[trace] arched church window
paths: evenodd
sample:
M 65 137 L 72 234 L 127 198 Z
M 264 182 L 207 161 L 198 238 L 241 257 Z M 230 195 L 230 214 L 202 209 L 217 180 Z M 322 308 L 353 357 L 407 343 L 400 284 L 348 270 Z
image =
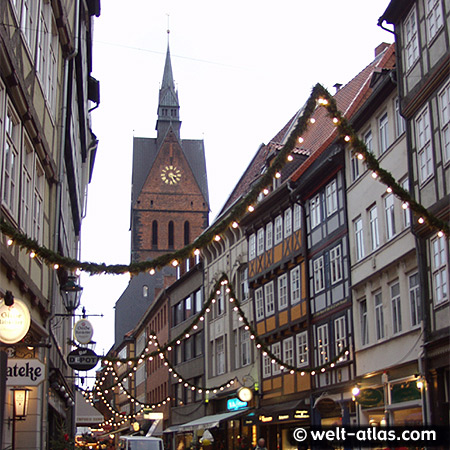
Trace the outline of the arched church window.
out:
M 174 246 L 174 222 L 172 221 L 170 221 L 168 225 L 168 246 L 171 250 Z
M 189 221 L 185 221 L 184 226 L 184 245 L 188 245 L 190 242 L 190 226 Z
M 158 244 L 158 223 L 155 219 L 152 223 L 152 246 L 153 248 L 157 248 Z

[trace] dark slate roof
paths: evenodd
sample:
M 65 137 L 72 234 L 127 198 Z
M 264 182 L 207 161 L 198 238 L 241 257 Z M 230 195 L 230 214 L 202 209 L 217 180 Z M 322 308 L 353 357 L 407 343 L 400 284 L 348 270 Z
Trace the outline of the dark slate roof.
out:
M 156 138 L 147 138 L 135 137 L 133 141 L 133 158 L 132 181 L 132 193 L 131 200 L 133 206 L 141 191 L 157 155 L 157 142 Z M 181 140 L 181 146 L 184 154 L 202 193 L 209 206 L 209 196 L 204 144 L 203 140 Z
M 153 276 L 148 273 L 141 273 L 133 277 L 126 288 L 117 301 L 115 305 L 115 348 L 123 342 L 124 336 L 136 327 L 142 317 L 154 300 L 155 296 L 155 289 L 162 289 L 164 286 L 164 274 L 174 276 L 176 270 L 172 267 L 164 267 L 161 271 L 157 271 Z M 143 285 L 148 286 L 148 297 L 143 297 Z

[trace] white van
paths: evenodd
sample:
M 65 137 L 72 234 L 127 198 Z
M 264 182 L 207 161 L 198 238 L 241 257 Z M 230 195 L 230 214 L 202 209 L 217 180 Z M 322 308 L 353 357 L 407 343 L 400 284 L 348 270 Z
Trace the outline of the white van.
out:
M 125 436 L 121 436 L 119 439 L 119 449 L 122 450 L 164 450 L 163 440 L 159 438 L 151 437 Z

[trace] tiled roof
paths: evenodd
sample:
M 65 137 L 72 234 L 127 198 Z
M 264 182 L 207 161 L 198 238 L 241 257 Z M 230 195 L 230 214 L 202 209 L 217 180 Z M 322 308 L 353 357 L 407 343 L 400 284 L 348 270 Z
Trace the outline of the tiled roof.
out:
M 291 175 L 294 182 L 330 144 L 336 138 L 336 128 L 328 116 L 324 107 L 316 109 L 313 116 L 316 120 L 315 124 L 310 126 L 303 137 L 304 141 L 295 148 L 292 153 L 305 157 L 309 156 L 304 163 L 304 158 L 296 158 L 289 168 L 282 171 L 282 180 Z M 370 94 L 371 90 L 369 86 L 372 75 L 375 71 L 384 68 L 392 69 L 395 65 L 394 44 L 390 44 L 387 49 L 377 56 L 374 61 L 370 64 L 334 95 L 338 109 L 348 117 L 351 117 Z M 302 107 L 271 140 L 268 145 L 262 144 L 240 179 L 220 212 L 219 217 L 240 198 L 249 191 L 252 185 L 259 177 L 267 159 L 283 146 L 292 129 L 297 124 L 297 118 L 302 114 Z
M 283 128 L 276 135 L 268 144 L 262 144 L 259 148 L 253 159 L 250 163 L 233 190 L 222 209 L 219 216 L 224 212 L 248 191 L 252 185 L 262 174 L 262 170 L 265 166 L 267 160 L 272 153 L 276 154 L 284 145 L 284 140 L 288 137 L 291 127 L 294 126 L 298 113 L 295 114 Z M 292 153 L 303 156 L 303 158 L 295 159 L 293 164 L 289 164 L 289 170 L 285 167 L 282 172 L 282 179 L 288 177 L 292 172 L 295 167 L 303 161 L 305 157 L 309 155 L 309 151 L 299 145 L 294 149 Z
M 338 110 L 348 119 L 352 117 L 368 97 L 372 91 L 370 84 L 373 74 L 378 71 L 384 68 L 391 69 L 395 67 L 395 63 L 394 44 L 391 44 L 369 65 L 334 95 Z M 318 107 L 312 116 L 315 120 L 315 124 L 310 124 L 307 130 L 303 136 L 303 144 L 304 148 L 310 151 L 310 156 L 307 161 L 296 170 L 292 177 L 293 181 L 297 181 L 299 178 L 316 159 L 319 155 L 325 151 L 337 136 L 337 129 L 328 116 L 325 107 Z

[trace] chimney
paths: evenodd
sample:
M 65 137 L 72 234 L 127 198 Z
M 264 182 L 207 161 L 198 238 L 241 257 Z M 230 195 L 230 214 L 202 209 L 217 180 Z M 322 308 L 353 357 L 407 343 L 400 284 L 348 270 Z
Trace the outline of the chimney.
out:
M 336 83 L 333 87 L 336 89 L 335 94 L 341 89 L 342 85 L 341 83 Z
M 383 42 L 375 48 L 375 57 L 379 56 L 384 50 L 388 48 L 391 44 Z

